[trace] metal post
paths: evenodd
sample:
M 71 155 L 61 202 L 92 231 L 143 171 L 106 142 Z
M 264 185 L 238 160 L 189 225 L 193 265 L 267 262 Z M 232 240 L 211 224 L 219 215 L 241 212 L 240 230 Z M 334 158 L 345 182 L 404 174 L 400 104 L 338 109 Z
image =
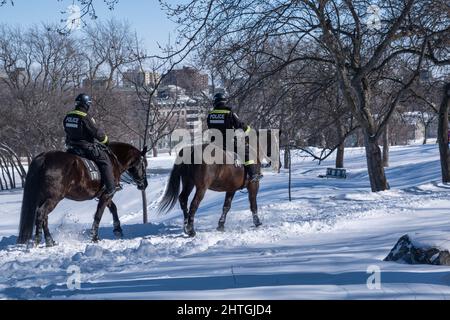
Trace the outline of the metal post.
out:
M 146 224 L 148 223 L 148 219 L 147 202 L 146 194 L 145 190 L 142 190 L 143 209 L 143 223 Z
M 288 146 L 287 150 L 288 154 L 289 170 L 289 202 L 293 201 L 292 200 L 291 193 L 291 175 L 292 177 L 291 172 L 291 153 L 290 146 Z

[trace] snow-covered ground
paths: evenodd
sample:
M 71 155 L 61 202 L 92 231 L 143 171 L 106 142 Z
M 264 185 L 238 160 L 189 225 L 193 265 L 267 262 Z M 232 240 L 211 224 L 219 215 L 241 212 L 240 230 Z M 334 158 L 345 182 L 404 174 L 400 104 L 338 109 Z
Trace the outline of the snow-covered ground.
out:
M 391 147 L 391 167 L 386 171 L 392 190 L 375 194 L 370 192 L 363 149 L 346 149 L 347 180 L 318 179 L 334 161 L 327 161 L 320 165 L 298 154 L 293 160 L 293 201 L 289 202 L 287 193 L 288 175 L 285 170 L 279 175 L 266 171 L 258 198 L 263 227 L 257 229 L 253 227 L 246 193 L 238 193 L 227 221 L 225 233 L 215 231 L 221 211 L 224 194 L 209 192 L 202 203 L 196 219 L 197 237 L 189 238 L 182 233 L 182 215 L 178 206 L 167 215 L 157 215 L 155 209 L 164 188 L 173 159 L 167 156 L 151 160 L 148 196 L 151 225 L 142 225 L 141 193 L 129 185 L 115 197 L 125 234 L 125 240 L 113 240 L 111 215 L 105 211 L 100 235 L 104 240 L 97 244 L 90 243 L 88 235 L 96 205 L 95 201 L 79 203 L 64 200 L 50 216 L 51 230 L 59 245 L 53 248 L 26 249 L 15 246 L 22 194 L 20 190 L 0 193 L 0 298 L 15 299 L 105 299 L 370 299 L 408 299 L 421 298 L 446 299 L 450 297 L 450 267 L 423 265 L 408 265 L 382 261 L 400 237 L 407 233 L 423 242 L 429 241 L 444 248 L 450 248 L 450 187 L 440 184 L 440 170 L 437 144 L 423 146 Z M 380 270 L 381 287 L 367 286 L 368 270 Z M 67 271 L 80 269 L 81 285 L 80 290 L 71 290 L 74 276 Z

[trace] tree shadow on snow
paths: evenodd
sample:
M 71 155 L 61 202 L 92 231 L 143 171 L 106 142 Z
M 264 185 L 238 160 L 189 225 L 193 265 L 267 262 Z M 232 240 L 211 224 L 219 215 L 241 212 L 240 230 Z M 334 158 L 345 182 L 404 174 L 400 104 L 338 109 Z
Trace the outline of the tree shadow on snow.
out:
M 93 283 L 82 283 L 80 290 L 69 290 L 66 285 L 51 285 L 44 288 L 36 287 L 27 289 L 21 288 L 7 288 L 0 292 L 0 295 L 4 295 L 9 298 L 28 299 L 43 299 L 71 297 L 75 298 L 80 297 L 101 298 L 102 295 L 113 294 L 119 298 L 120 294 L 133 293 L 142 293 L 145 297 L 145 293 L 170 291 L 201 290 L 217 290 L 246 288 L 271 287 L 302 285 L 306 286 L 317 285 L 333 285 L 342 286 L 359 285 L 366 286 L 368 276 L 366 272 L 350 272 L 335 274 L 318 272 L 314 273 L 300 273 L 263 274 L 259 275 L 238 275 L 203 277 L 170 278 L 105 281 Z M 402 283 L 406 285 L 411 284 L 448 285 L 448 272 L 435 272 L 431 273 L 415 272 L 383 272 L 382 277 L 382 285 Z M 386 298 L 401 298 L 402 294 L 408 296 L 414 293 L 409 290 L 402 293 L 389 290 L 379 292 Z M 355 298 L 359 297 L 357 292 L 354 297 L 350 295 L 346 298 Z
M 160 224 L 136 224 L 134 225 L 122 225 L 123 233 L 123 239 L 127 240 L 142 237 L 154 236 L 167 235 L 178 235 L 183 234 L 183 230 L 180 226 Z M 18 238 L 15 234 L 11 236 L 3 237 L 0 241 L 0 251 L 8 249 L 8 247 L 15 246 Z M 113 232 L 114 227 L 110 227 L 100 227 L 99 232 L 100 238 L 106 240 L 117 240 Z M 88 239 L 90 236 L 90 229 L 84 229 L 81 233 Z
M 153 224 L 149 223 L 149 224 L 122 225 L 123 235 L 123 239 L 132 239 L 140 237 L 156 236 L 163 235 L 168 235 L 179 234 L 183 232 L 182 228 L 180 226 L 160 224 Z M 99 235 L 101 239 L 108 240 L 115 240 L 116 238 L 113 232 L 114 227 L 99 227 Z M 90 229 L 86 229 L 83 233 L 89 235 L 90 233 Z

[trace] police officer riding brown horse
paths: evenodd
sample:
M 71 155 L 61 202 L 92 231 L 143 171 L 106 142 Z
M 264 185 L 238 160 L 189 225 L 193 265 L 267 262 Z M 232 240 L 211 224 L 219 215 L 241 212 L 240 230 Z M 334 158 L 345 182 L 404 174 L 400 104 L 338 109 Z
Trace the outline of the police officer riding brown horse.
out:
M 227 99 L 223 93 L 218 93 L 214 96 L 213 109 L 209 114 L 207 120 L 208 129 L 216 129 L 220 131 L 223 139 L 221 143 L 222 148 L 225 149 L 227 144 L 226 138 L 227 140 L 226 130 L 238 130 L 240 129 L 247 133 L 251 132 L 251 127 L 240 120 L 237 115 L 227 103 Z M 257 166 L 254 159 L 249 158 L 250 151 L 249 142 L 246 137 L 245 144 L 245 152 L 244 167 L 250 181 L 254 182 L 258 181 L 261 177 L 258 173 Z M 234 140 L 234 145 L 237 143 Z
M 257 195 L 259 188 L 261 157 L 260 141 L 257 141 L 258 146 L 252 146 L 256 149 L 256 160 L 249 157 L 251 147 L 245 138 L 245 146 L 244 167 L 235 165 L 235 150 L 226 150 L 227 142 L 227 130 L 244 130 L 248 135 L 251 130 L 249 126 L 242 123 L 232 109 L 226 105 L 226 100 L 223 94 L 217 94 L 214 98 L 214 108 L 208 116 L 208 128 L 220 130 L 223 141 L 217 144 L 223 146 L 215 150 L 217 159 L 222 159 L 221 163 L 211 163 L 202 157 L 202 163 L 195 163 L 195 152 L 201 152 L 203 156 L 205 151 L 210 146 L 206 145 L 188 146 L 180 150 L 170 176 L 166 190 L 158 208 L 160 212 L 167 212 L 173 208 L 178 200 L 184 215 L 184 232 L 190 236 L 195 236 L 194 219 L 200 203 L 208 189 L 219 192 L 226 192 L 222 213 L 216 230 L 223 231 L 227 215 L 230 210 L 232 201 L 237 191 L 244 188 L 248 189 L 248 194 L 254 225 L 258 228 L 261 224 L 258 214 L 257 201 Z M 196 188 L 195 196 L 188 208 L 189 195 Z M 182 190 L 180 194 L 180 181 L 182 186 Z M 184 161 L 186 158 L 189 162 Z
M 76 109 L 68 113 L 63 122 L 66 135 L 66 143 L 69 152 L 94 161 L 99 168 L 106 191 L 106 196 L 113 196 L 116 191 L 116 185 L 114 179 L 112 162 L 108 154 L 108 148 L 103 147 L 108 145 L 109 138 L 101 128 L 97 127 L 94 119 L 88 115 L 92 102 L 91 98 L 85 94 L 80 94 L 76 99 Z
M 40 154 L 31 162 L 26 179 L 23 198 L 19 230 L 18 244 L 24 244 L 31 240 L 34 227 L 35 227 L 35 236 L 34 241 L 37 246 L 41 241 L 41 233 L 44 232 L 46 246 L 51 246 L 55 245 L 48 227 L 48 215 L 52 212 L 59 202 L 65 198 L 77 201 L 83 201 L 98 198 L 99 200 L 91 232 L 93 241 L 99 241 L 98 231 L 101 218 L 106 206 L 112 212 L 114 223 L 114 234 L 118 237 L 122 236 L 122 232 L 116 206 L 112 200 L 121 175 L 127 171 L 140 190 L 145 190 L 148 184 L 146 174 L 147 163 L 146 158 L 147 148 L 141 151 L 126 143 L 109 142 L 107 137 L 103 130 L 97 127 L 94 120 L 88 114 L 92 102 L 89 96 L 82 94 L 77 97 L 75 110 L 68 113 L 64 120 L 64 126 L 66 134 L 66 142 L 69 152 L 53 151 Z M 90 171 L 82 157 L 92 160 L 96 163 L 101 173 L 102 180 L 92 178 Z

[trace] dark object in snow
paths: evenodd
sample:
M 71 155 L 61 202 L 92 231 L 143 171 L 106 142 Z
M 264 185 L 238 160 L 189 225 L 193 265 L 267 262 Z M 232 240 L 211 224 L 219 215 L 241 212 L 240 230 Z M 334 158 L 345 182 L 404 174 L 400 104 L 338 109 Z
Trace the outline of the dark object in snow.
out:
M 333 178 L 346 179 L 347 177 L 346 169 L 340 168 L 327 168 L 327 170 L 326 175 L 319 175 L 320 178 Z
M 388 255 L 383 261 L 393 261 L 402 263 L 413 264 L 422 264 L 441 265 L 445 265 L 450 266 L 450 255 L 449 251 L 445 250 L 441 250 L 436 248 L 419 248 L 415 246 L 408 235 L 403 235 L 398 241 Z

